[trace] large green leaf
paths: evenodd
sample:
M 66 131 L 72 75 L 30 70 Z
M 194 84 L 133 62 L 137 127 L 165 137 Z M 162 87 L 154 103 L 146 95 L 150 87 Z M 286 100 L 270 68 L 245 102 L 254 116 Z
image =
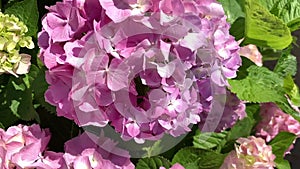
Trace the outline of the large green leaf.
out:
M 271 10 L 274 5 L 277 1 L 280 1 L 278 0 L 258 0 L 260 4 L 266 8 L 266 9 Z
M 248 137 L 251 133 L 253 127 L 255 123 L 255 122 L 252 118 L 248 117 L 245 117 L 245 118 L 237 122 L 231 129 L 228 133 L 227 136 L 227 141 L 233 141 L 241 137 Z
M 235 37 L 235 40 L 239 40 L 243 38 L 244 38 L 245 26 L 245 18 L 243 17 L 239 17 L 241 18 L 237 18 L 232 24 L 230 28 L 230 34 Z
M 37 4 L 37 0 L 24 0 L 24 1 L 12 3 L 5 11 L 5 13 L 10 14 L 12 14 L 19 18 L 22 22 L 24 22 L 28 29 L 27 35 L 36 37 L 38 29 L 38 25 L 39 15 Z
M 136 169 L 158 169 L 162 166 L 166 168 L 169 168 L 171 166 L 170 162 L 166 159 L 162 157 L 158 156 L 154 157 L 148 158 L 143 158 L 139 160 L 136 166 Z
M 209 151 L 192 147 L 186 147 L 177 152 L 174 157 L 172 161 L 172 164 L 179 163 L 183 166 L 188 169 L 214 169 L 218 168 L 222 165 L 224 160 L 226 156 L 226 154 L 216 153 L 218 152 Z
M 275 161 L 276 167 L 278 169 L 291 169 L 291 167 L 289 161 L 286 160 L 282 158 L 283 159 L 277 159 L 276 157 Z
M 3 84 L 1 85 L 0 90 L 1 95 L 0 102 L 1 106 L 0 107 L 0 122 L 5 128 L 15 123 L 16 121 L 21 120 L 28 121 L 35 120 L 39 123 L 39 117 L 35 109 L 33 102 L 32 84 L 34 80 L 37 77 L 39 70 L 35 65 L 32 65 L 29 73 L 25 75 L 19 76 L 21 77 L 7 76 L 8 80 Z
M 272 146 L 272 151 L 276 158 L 283 158 L 284 156 L 285 151 L 287 150 L 294 141 L 296 139 L 296 135 L 292 133 L 286 132 L 281 132 L 273 139 L 272 139 L 270 143 L 268 144 Z
M 227 17 L 227 21 L 230 23 L 233 23 L 236 19 L 240 17 L 244 17 L 245 15 L 242 8 L 241 4 L 239 4 L 238 0 L 217 0 L 221 3 Z
M 291 115 L 300 122 L 300 114 L 293 109 L 288 102 L 285 95 L 291 93 L 293 88 L 288 89 L 284 83 L 284 78 L 273 72 L 264 67 L 260 67 L 253 65 L 247 69 L 248 74 L 244 79 L 229 80 L 230 88 L 232 92 L 237 94 L 238 98 L 242 100 L 248 101 L 251 103 L 259 103 L 274 102 L 285 112 Z
M 201 133 L 198 129 L 198 131 L 194 137 L 193 142 L 194 147 L 202 149 L 210 150 L 213 149 L 221 150 L 221 149 L 223 145 L 226 141 L 227 132 L 226 131 L 219 133 L 209 132 Z
M 285 23 L 277 17 L 269 12 L 268 9 L 261 5 L 258 1 L 254 0 L 245 0 L 245 11 L 246 15 L 245 26 L 245 39 L 244 44 L 255 44 L 259 46 L 265 47 L 269 47 L 281 50 L 289 46 L 293 40 L 289 29 Z
M 292 32 L 293 31 L 299 29 L 300 25 L 300 1 L 298 0 L 267 0 L 269 1 L 264 0 L 260 0 L 260 2 L 263 6 L 267 7 L 270 12 L 282 20 L 288 25 Z
M 275 3 L 271 10 L 271 14 L 272 13 L 280 18 L 286 23 L 287 23 L 290 28 L 292 28 L 292 31 L 298 29 L 300 25 L 300 1 L 298 0 L 280 0 Z
M 47 82 L 46 83 L 45 74 L 45 69 L 43 66 L 40 71 L 38 73 L 36 77 L 32 83 L 32 87 L 34 95 L 34 101 L 38 104 L 44 108 L 49 112 L 55 114 L 56 114 L 56 108 L 45 101 L 45 97 L 44 95 L 49 86 Z
M 287 75 L 295 76 L 297 71 L 297 61 L 296 57 L 290 54 L 290 52 L 286 53 L 287 52 L 284 52 L 279 59 L 274 69 L 274 73 L 275 72 L 281 76 L 284 77 L 289 76 Z
M 296 107 L 300 107 L 300 95 L 298 86 L 297 86 L 291 76 L 287 76 L 284 80 L 284 88 L 287 94 L 293 105 L 298 106 Z
M 255 103 L 274 102 L 279 101 L 283 99 L 285 99 L 284 94 L 285 94 L 283 88 L 283 79 L 282 79 L 275 73 L 271 71 L 264 67 L 260 67 L 253 65 L 247 69 L 248 75 L 246 78 L 239 80 L 229 80 L 230 86 L 231 86 L 230 90 L 234 93 L 236 93 L 238 97 L 242 100 L 244 100 Z
M 200 149 L 192 147 L 187 147 L 178 151 L 174 156 L 172 160 L 172 164 L 179 163 L 185 167 L 189 166 L 190 165 L 196 165 L 192 163 L 195 163 L 200 157 L 200 155 L 207 151 Z

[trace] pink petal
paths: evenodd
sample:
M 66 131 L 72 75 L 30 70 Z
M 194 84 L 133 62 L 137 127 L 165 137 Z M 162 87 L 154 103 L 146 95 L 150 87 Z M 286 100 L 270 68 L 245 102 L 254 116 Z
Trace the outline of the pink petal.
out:
M 140 132 L 140 127 L 135 123 L 130 123 L 126 124 L 128 134 L 133 137 L 136 137 Z

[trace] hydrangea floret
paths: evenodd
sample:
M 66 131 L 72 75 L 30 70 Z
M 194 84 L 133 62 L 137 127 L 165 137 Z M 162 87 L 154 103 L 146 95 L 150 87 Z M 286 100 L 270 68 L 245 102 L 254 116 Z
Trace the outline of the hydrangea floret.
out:
M 34 49 L 34 44 L 31 37 L 26 35 L 28 30 L 25 24 L 13 15 L 4 14 L 0 11 L 0 74 L 5 73 L 9 73 L 18 76 L 18 74 L 23 74 L 28 73 L 30 65 L 30 55 L 24 54 L 19 54 L 20 48 L 24 47 L 30 49 Z

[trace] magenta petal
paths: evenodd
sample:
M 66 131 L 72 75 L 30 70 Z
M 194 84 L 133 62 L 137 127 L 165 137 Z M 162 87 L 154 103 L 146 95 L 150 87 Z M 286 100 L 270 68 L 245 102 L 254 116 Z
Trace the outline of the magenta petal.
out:
M 64 19 L 67 19 L 69 15 L 72 8 L 71 4 L 69 3 L 57 2 L 55 8 L 56 6 L 56 12 L 61 15 Z
M 113 104 L 114 98 L 113 99 L 114 96 L 111 90 L 108 89 L 107 86 L 103 85 L 97 85 L 95 91 L 96 103 L 97 101 L 98 105 L 103 106 L 107 106 L 111 104 L 112 102 Z

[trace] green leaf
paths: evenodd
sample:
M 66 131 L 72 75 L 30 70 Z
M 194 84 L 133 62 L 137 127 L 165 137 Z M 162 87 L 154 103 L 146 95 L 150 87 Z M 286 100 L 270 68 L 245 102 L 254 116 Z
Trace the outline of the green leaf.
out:
M 136 169 L 158 169 L 162 166 L 166 168 L 169 168 L 171 166 L 170 162 L 166 159 L 162 157 L 158 156 L 154 157 L 148 158 L 143 158 L 139 160 L 136 166 Z
M 282 158 L 281 159 L 277 158 L 275 160 L 276 168 L 279 169 L 291 169 L 291 167 L 289 161 L 285 160 Z
M 201 157 L 199 156 L 207 151 L 200 149 L 192 147 L 187 147 L 178 151 L 174 156 L 172 160 L 172 164 L 179 163 L 185 167 L 186 167 L 195 162 Z
M 208 132 L 202 133 L 198 130 L 196 134 L 193 138 L 193 143 L 194 147 L 202 149 L 209 150 L 216 148 L 217 150 L 221 150 L 222 147 L 224 143 L 227 133 L 226 131 L 220 133 Z
M 260 103 L 273 102 L 277 104 L 283 111 L 291 115 L 300 122 L 300 114 L 292 108 L 287 99 L 285 95 L 289 93 L 288 89 L 284 85 L 284 79 L 277 74 L 271 71 L 264 67 L 260 67 L 253 65 L 247 69 L 248 74 L 244 79 L 229 80 L 230 88 L 231 92 L 236 93 L 239 99 L 247 101 L 251 103 Z M 297 90 L 290 92 L 294 92 L 293 93 Z M 297 98 L 299 97 L 294 97 Z
M 218 168 L 222 165 L 224 160 L 226 156 L 226 154 L 221 154 L 216 152 L 210 151 L 205 150 L 192 147 L 187 147 L 178 151 L 175 155 L 172 161 L 172 164 L 179 163 L 186 168 L 191 169 L 214 169 Z
M 234 145 L 237 139 L 243 137 L 247 137 L 250 135 L 251 135 L 252 130 L 256 123 L 255 117 L 259 111 L 259 106 L 254 104 L 252 105 L 247 105 L 247 110 L 246 108 L 247 116 L 241 120 L 237 121 L 237 122 L 230 130 L 227 135 L 226 140 L 227 141 L 225 145 L 222 148 L 221 152 L 223 153 L 227 153 L 231 152 L 234 148 Z
M 291 31 L 295 31 L 295 30 L 299 29 L 300 25 L 300 2 L 297 0 L 267 0 L 269 1 L 264 0 L 260 0 L 260 4 L 261 4 L 267 8 L 270 12 L 279 18 L 285 23 L 287 24 Z
M 263 0 L 258 0 L 262 6 L 266 7 L 268 10 L 271 10 L 275 3 L 279 1 L 280 0 L 267 0 L 269 1 Z
M 291 146 L 297 137 L 295 134 L 287 132 L 281 132 L 274 138 L 273 138 L 269 144 L 271 147 L 272 145 L 272 152 L 276 157 L 275 161 L 276 167 L 276 168 L 281 169 L 289 169 L 291 168 L 289 162 L 286 160 L 284 158 L 285 151 Z
M 39 117 L 37 113 L 33 104 L 33 96 L 31 86 L 32 83 L 36 77 L 39 70 L 35 65 L 32 65 L 29 73 L 21 76 L 17 78 L 13 76 L 9 76 L 9 79 L 1 90 L 0 109 L 1 114 L 0 115 L 0 123 L 6 127 L 10 126 L 20 119 L 26 121 L 35 120 L 39 123 Z
M 243 79 L 247 77 L 249 73 L 248 72 L 248 68 L 253 65 L 254 67 L 255 65 L 256 64 L 249 59 L 245 57 L 241 57 L 242 61 L 242 65 L 239 69 L 237 73 L 237 78 L 234 79 L 237 80 Z
M 296 139 L 296 135 L 292 133 L 286 132 L 280 132 L 274 139 L 273 138 L 269 144 L 271 147 L 272 145 L 272 151 L 276 158 L 283 158 L 284 156 L 285 151 L 287 150 L 294 141 Z
M 275 2 L 270 12 L 278 17 L 284 21 L 291 29 L 291 31 L 293 31 L 299 29 L 300 25 L 300 1 L 298 0 L 277 0 L 276 4 Z
M 284 80 L 284 88 L 286 92 L 291 100 L 292 104 L 298 107 L 300 107 L 300 95 L 298 86 L 296 85 L 292 77 L 291 76 L 287 76 Z
M 228 133 L 227 136 L 226 140 L 229 141 L 233 141 L 241 137 L 248 137 L 251 133 L 253 126 L 254 128 L 255 121 L 252 119 L 248 117 L 245 117 L 245 118 L 237 122 L 231 129 Z
M 23 1 L 14 3 L 8 7 L 5 11 L 6 14 L 12 14 L 19 18 L 22 22 L 24 22 L 28 29 L 27 35 L 36 37 L 37 35 L 38 28 L 39 12 L 38 14 L 37 0 L 25 0 Z
M 245 18 L 239 17 L 241 18 L 236 19 L 231 25 L 230 30 L 230 34 L 235 37 L 235 40 L 239 40 L 243 38 L 244 38 L 245 26 Z
M 248 103 L 246 105 L 246 110 L 247 116 L 251 118 L 252 120 L 253 118 L 256 122 L 260 121 L 260 104 L 256 104 Z
M 223 163 L 225 158 L 226 158 L 226 154 L 222 154 L 215 152 L 206 152 L 199 157 L 201 157 L 198 161 L 199 169 L 216 169 L 220 168 Z
M 295 20 L 291 21 L 287 24 L 291 31 L 292 32 L 298 30 L 300 27 L 300 18 L 296 18 L 298 19 L 293 19 Z
M 290 52 L 284 52 L 279 59 L 274 69 L 274 72 L 278 74 L 282 77 L 285 77 L 289 75 L 294 76 L 296 75 L 297 69 L 297 61 L 296 57 L 290 54 Z
M 264 47 L 269 47 L 281 50 L 289 46 L 293 40 L 289 29 L 285 23 L 274 15 L 272 14 L 263 6 L 256 0 L 245 0 L 245 11 L 246 15 L 245 20 L 245 39 L 244 44 L 253 44 Z
M 16 90 L 15 86 L 13 85 L 17 85 L 24 86 L 24 83 L 22 79 L 18 79 L 14 77 L 13 76 L 7 85 L 3 94 L 3 97 L 5 100 L 1 107 L 2 108 L 1 112 L 5 112 L 5 114 L 12 114 L 16 117 L 21 119 L 27 121 L 35 119 L 38 120 L 38 116 L 33 106 L 32 101 L 32 94 L 31 89 L 27 88 L 24 90 Z
M 239 99 L 255 103 L 273 102 L 285 100 L 283 86 L 283 80 L 275 73 L 271 71 L 264 67 L 260 67 L 253 65 L 247 69 L 248 75 L 246 78 L 239 80 L 229 80 L 229 83 L 231 87 L 230 90 L 234 93 L 236 93 Z
M 41 69 L 36 76 L 36 77 L 32 83 L 32 88 L 34 95 L 34 101 L 44 108 L 49 112 L 55 114 L 56 114 L 56 108 L 45 101 L 45 99 L 44 95 L 49 86 L 47 82 L 46 83 L 45 74 L 45 69 L 43 66 Z
M 9 101 L 4 97 L 6 93 L 6 92 L 5 88 L 1 88 L 0 93 L 1 97 L 0 98 L 0 126 L 1 128 L 5 128 L 10 126 L 15 123 L 18 119 L 17 116 L 15 116 L 8 104 Z M 1 74 L 0 78 L 2 76 Z
M 242 6 L 240 6 L 239 2 L 236 1 L 238 0 L 217 0 L 221 3 L 227 17 L 227 21 L 232 24 L 236 19 L 240 17 L 244 17 L 245 15 L 243 11 Z

